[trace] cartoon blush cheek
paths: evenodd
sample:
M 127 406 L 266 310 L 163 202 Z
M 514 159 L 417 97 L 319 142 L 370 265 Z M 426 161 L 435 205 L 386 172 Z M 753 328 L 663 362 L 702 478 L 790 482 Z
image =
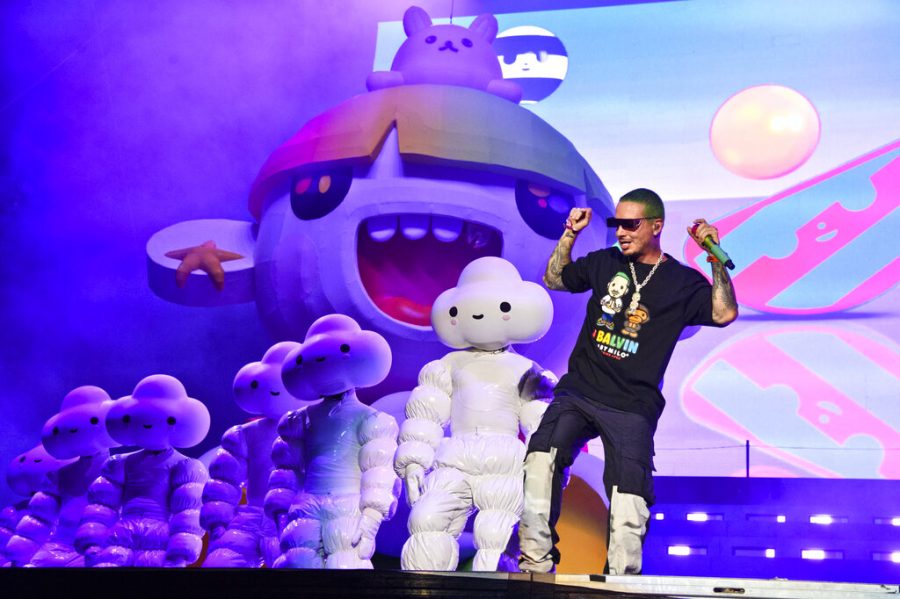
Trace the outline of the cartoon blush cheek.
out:
M 450 324 L 453 326 L 456 326 L 457 324 L 457 319 L 453 318 L 450 320 Z
M 502 318 L 502 320 L 507 321 L 511 319 L 510 315 L 503 315 Z

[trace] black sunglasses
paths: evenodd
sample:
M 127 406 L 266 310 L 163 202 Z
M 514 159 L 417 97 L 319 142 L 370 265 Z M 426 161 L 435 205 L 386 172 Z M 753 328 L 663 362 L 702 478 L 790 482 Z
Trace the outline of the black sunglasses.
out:
M 621 226 L 625 231 L 634 231 L 638 229 L 642 220 L 648 220 L 652 217 L 630 218 L 622 218 L 608 217 L 606 220 L 607 227 L 616 229 Z

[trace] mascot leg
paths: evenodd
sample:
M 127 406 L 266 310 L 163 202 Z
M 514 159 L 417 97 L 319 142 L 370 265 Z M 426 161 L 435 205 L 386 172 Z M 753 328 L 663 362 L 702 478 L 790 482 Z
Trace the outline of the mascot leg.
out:
M 319 569 L 324 568 L 322 533 L 318 504 L 313 497 L 308 495 L 303 497 L 302 501 L 291 509 L 287 523 L 280 537 L 280 543 L 282 554 L 275 561 L 273 568 L 290 568 Z
M 472 510 L 472 490 L 466 477 L 461 471 L 448 467 L 439 467 L 426 476 L 422 495 L 412 507 L 408 523 L 411 535 L 404 545 L 401 554 L 401 566 L 403 570 L 455 571 L 458 565 L 459 555 L 458 539 Z
M 371 560 L 361 560 L 352 544 L 353 538 L 356 531 L 360 516 L 359 504 L 360 500 L 360 495 L 346 495 L 330 498 L 322 520 L 322 534 L 326 558 L 325 569 L 372 569 Z

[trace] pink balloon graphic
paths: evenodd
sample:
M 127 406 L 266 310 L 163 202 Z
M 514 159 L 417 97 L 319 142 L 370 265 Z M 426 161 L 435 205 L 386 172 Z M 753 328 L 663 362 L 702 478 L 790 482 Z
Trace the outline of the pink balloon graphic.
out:
M 809 100 L 797 91 L 784 86 L 768 84 L 747 88 L 730 97 L 718 110 L 713 118 L 710 130 L 710 144 L 716 158 L 728 170 L 740 176 L 751 179 L 770 179 L 785 175 L 795 170 L 808 160 L 817 146 L 820 136 L 820 121 L 817 111 Z

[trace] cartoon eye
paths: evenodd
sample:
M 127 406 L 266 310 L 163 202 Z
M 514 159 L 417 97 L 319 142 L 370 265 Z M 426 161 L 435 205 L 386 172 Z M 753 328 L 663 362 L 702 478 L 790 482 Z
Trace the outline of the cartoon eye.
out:
M 515 54 L 506 54 L 501 57 L 505 65 L 514 65 L 517 59 L 517 55 Z
M 93 425 L 97 425 L 99 422 L 99 418 L 95 416 L 90 419 L 90 423 Z
M 303 361 L 303 359 L 302 355 L 298 355 L 295 361 L 296 365 L 301 365 Z
M 473 46 L 473 42 L 469 39 L 467 38 L 463 38 L 462 41 L 463 46 L 469 48 Z
M 124 417 L 123 415 L 122 421 L 125 425 L 126 424 L 130 423 L 131 419 L 130 415 L 125 415 Z
M 507 302 L 503 301 L 505 302 L 501 302 L 500 307 L 501 312 L 506 313 L 510 312 L 511 310 L 511 305 Z
M 350 350 L 350 346 L 347 344 L 342 344 L 340 347 L 340 351 L 345 354 L 349 352 Z
M 537 54 L 537 58 L 539 62 L 543 62 L 547 60 L 548 56 L 548 52 L 542 50 Z
M 52 431 L 53 436 L 54 435 L 58 435 L 59 433 L 59 429 L 58 427 L 54 427 Z
M 250 384 L 250 388 L 255 390 L 256 389 L 259 387 L 259 382 L 256 380 L 252 380 Z
M 425 41 L 427 44 L 431 44 L 435 43 L 437 39 L 435 35 L 428 35 L 430 36 L 426 37 Z
M 570 195 L 559 192 L 545 186 L 523 180 L 519 180 L 516 185 L 516 204 L 520 214 L 527 225 L 537 234 L 549 239 L 558 239 L 564 229 L 565 222 L 571 209 L 575 206 L 574 198 Z
M 170 425 L 175 425 L 176 423 L 176 418 L 172 416 L 171 416 L 167 418 L 167 424 Z
M 22 463 L 26 461 L 26 457 L 25 456 L 21 456 L 19 460 L 19 463 Z
M 33 459 L 34 463 L 39 463 L 43 461 L 41 458 Z
M 455 318 L 458 314 L 458 308 L 454 306 L 449 309 L 449 314 L 451 318 Z
M 343 168 L 325 172 L 298 176 L 292 181 L 290 202 L 293 213 L 301 220 L 313 220 L 323 217 L 335 209 L 345 198 L 350 188 L 352 181 L 352 168 Z

